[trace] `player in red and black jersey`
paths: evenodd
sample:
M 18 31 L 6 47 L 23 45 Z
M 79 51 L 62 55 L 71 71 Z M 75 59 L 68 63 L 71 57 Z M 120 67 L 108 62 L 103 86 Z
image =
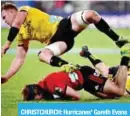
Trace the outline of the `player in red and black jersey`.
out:
M 102 75 L 94 69 L 88 66 L 80 66 L 78 69 L 68 73 L 69 72 L 62 72 L 64 71 L 59 72 L 55 72 L 50 74 L 46 77 L 36 84 L 28 85 L 26 85 L 22 92 L 23 94 L 24 100 L 43 99 L 53 99 L 57 98 L 62 99 L 70 98 L 76 100 L 80 99 L 80 95 L 78 91 L 79 90 L 83 89 L 97 96 L 104 98 L 112 98 L 116 96 L 124 96 L 125 90 L 125 86 L 127 78 L 127 71 L 128 63 L 130 59 L 130 57 L 124 56 L 123 56 L 121 60 L 121 61 L 120 65 L 116 74 L 116 78 L 115 82 L 108 78 L 110 76 L 106 73 L 109 71 L 105 65 L 101 60 L 97 59 L 91 58 L 92 62 L 95 66 L 95 67 L 99 69 L 100 72 L 104 72 Z
M 27 84 L 23 90 L 24 99 L 26 100 L 35 99 L 47 99 L 45 98 L 44 97 L 45 91 L 51 94 L 49 94 L 48 95 L 53 97 L 50 98 L 55 99 L 55 95 L 56 96 L 61 99 L 63 99 L 71 97 L 73 99 L 78 100 L 80 97 L 78 90 L 79 90 L 83 89 L 85 84 L 92 83 L 93 87 L 98 85 L 99 86 L 102 88 L 103 87 L 107 79 L 103 77 L 103 78 L 100 77 L 95 75 L 94 77 L 95 71 L 95 70 L 88 66 L 84 66 L 79 69 L 69 73 L 61 71 L 62 72 L 55 72 L 50 74 L 37 83 L 37 84 L 28 85 Z M 102 91 L 102 89 L 100 90 L 98 89 L 97 91 Z M 44 91 L 42 91 L 43 89 Z M 26 96 L 25 94 L 26 92 Z M 28 96 L 27 94 L 28 92 Z
M 121 65 L 110 67 L 106 66 L 100 59 L 96 59 L 89 51 L 87 46 L 83 46 L 82 49 L 82 51 L 80 53 L 81 56 L 90 60 L 93 65 L 99 72 L 99 73 L 105 77 L 109 78 L 113 83 L 113 85 L 117 84 L 119 89 L 120 87 L 120 93 L 121 91 L 122 95 L 128 96 L 130 95 L 129 90 L 130 92 L 130 79 L 129 75 L 130 71 L 130 44 L 126 44 L 121 48 L 121 52 L 122 58 L 120 64 Z M 114 97 L 117 95 L 110 95 L 109 91 L 108 94 L 103 94 L 106 92 L 100 93 L 99 92 L 99 96 L 96 92 L 96 94 L 91 91 L 92 89 L 91 83 L 88 84 L 91 86 L 86 85 L 85 90 L 89 91 L 91 93 L 96 95 L 100 97 L 103 97 L 108 98 L 113 96 Z M 107 85 L 109 85 L 105 87 L 107 88 L 112 85 L 110 84 L 105 84 Z M 114 87 L 112 91 L 117 87 L 112 86 Z

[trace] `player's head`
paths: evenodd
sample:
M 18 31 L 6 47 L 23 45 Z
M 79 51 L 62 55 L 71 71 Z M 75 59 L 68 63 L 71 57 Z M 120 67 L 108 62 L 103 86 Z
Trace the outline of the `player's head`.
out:
M 5 22 L 6 23 L 11 26 L 14 20 L 17 13 L 17 7 L 14 5 L 16 4 L 8 3 L 9 2 L 2 4 L 1 9 L 1 16 L 2 18 Z
M 35 100 L 44 100 L 42 99 L 48 100 L 52 100 L 53 99 L 53 95 L 51 94 L 47 91 L 41 88 L 39 85 L 35 84 L 29 84 L 31 85 L 27 85 L 23 88 L 22 92 L 23 98 L 24 101 Z
M 23 99 L 24 100 L 26 101 L 38 99 L 43 99 L 42 93 L 40 87 L 38 85 L 34 84 L 29 84 L 31 85 L 26 85 L 22 91 Z

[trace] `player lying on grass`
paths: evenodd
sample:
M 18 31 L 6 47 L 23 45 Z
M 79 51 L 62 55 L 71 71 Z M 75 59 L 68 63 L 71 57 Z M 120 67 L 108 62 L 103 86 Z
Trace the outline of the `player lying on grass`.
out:
M 128 63 L 130 59 L 130 54 L 129 56 L 125 56 L 123 55 L 121 59 L 120 65 L 117 72 L 115 79 L 116 81 L 114 82 L 110 79 L 105 77 L 100 74 L 94 69 L 89 66 L 79 66 L 78 69 L 68 73 L 69 72 L 60 71 L 62 72 L 55 72 L 50 74 L 44 78 L 39 82 L 37 84 L 33 84 L 27 85 L 25 86 L 22 92 L 23 98 L 23 100 L 38 100 L 43 99 L 47 100 L 59 98 L 60 99 L 65 99 L 70 98 L 73 100 L 78 100 L 80 99 L 80 95 L 78 91 L 82 89 L 91 93 L 94 95 L 95 95 L 102 98 L 111 98 L 123 96 L 125 95 L 125 88 L 127 77 L 127 73 Z M 103 67 L 101 67 L 106 65 L 99 59 L 94 59 L 93 62 L 94 63 L 96 67 L 100 65 L 100 67 L 99 71 L 102 70 Z M 128 94 L 127 92 L 126 96 Z
M 119 66 L 109 67 L 104 64 L 100 59 L 96 59 L 90 52 L 91 51 L 89 51 L 87 46 L 83 46 L 82 49 L 82 51 L 80 53 L 81 56 L 85 58 L 88 58 L 96 69 L 97 69 L 98 73 L 101 74 L 106 77 L 110 79 L 116 84 L 118 84 L 118 80 L 122 80 L 120 82 L 126 81 L 120 76 L 117 76 L 119 68 L 121 67 Z M 129 95 L 130 93 L 130 59 L 128 62 L 128 69 L 127 74 L 128 72 L 127 77 L 126 86 L 126 90 L 124 94 L 125 95 Z M 128 44 L 124 45 L 121 49 L 121 54 L 125 57 L 130 57 L 130 44 Z M 127 60 L 123 60 L 126 62 L 127 62 Z
M 10 3 L 6 3 L 1 5 L 1 16 L 4 21 L 11 27 L 9 33 L 6 43 L 3 46 L 1 50 L 1 56 L 2 56 L 7 52 L 16 36 L 17 41 L 16 56 L 12 62 L 12 63 L 8 71 L 3 77 L 5 78 L 5 82 L 6 82 L 15 74 L 16 74 L 24 63 L 26 55 L 28 51 L 30 41 L 35 40 L 39 42 L 47 44 L 47 46 L 38 53 L 38 58 L 39 56 L 40 61 L 47 63 L 53 66 L 57 66 L 60 67 L 65 64 L 67 63 L 67 62 L 58 57 L 56 57 L 68 51 L 73 47 L 74 43 L 74 38 L 81 32 L 90 24 L 94 24 L 97 29 L 104 33 L 108 36 L 120 47 L 129 41 L 122 39 L 119 35 L 114 32 L 101 16 L 96 12 L 92 10 L 87 10 L 81 11 L 74 13 L 70 16 L 68 18 L 64 18 L 59 16 L 50 15 L 44 12 L 39 10 L 39 9 L 28 6 L 23 6 L 18 9 L 14 4 Z

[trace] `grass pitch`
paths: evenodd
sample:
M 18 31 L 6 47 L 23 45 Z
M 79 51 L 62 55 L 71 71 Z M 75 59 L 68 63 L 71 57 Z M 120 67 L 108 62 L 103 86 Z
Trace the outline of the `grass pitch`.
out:
M 2 116 L 17 116 L 17 105 L 22 102 L 21 91 L 23 87 L 27 84 L 38 82 L 38 81 L 49 73 L 60 70 L 58 69 L 60 68 L 55 68 L 48 65 L 40 62 L 38 59 L 37 54 L 29 54 L 27 55 L 25 63 L 18 73 L 11 79 L 6 83 L 1 86 L 1 103 Z M 76 40 L 74 48 L 82 48 L 80 47 L 87 44 L 90 48 L 100 48 L 104 49 L 105 48 L 109 48 L 118 49 L 114 43 L 105 35 L 101 33 L 97 30 L 91 29 L 90 29 L 83 31 L 76 39 Z M 109 100 L 110 99 L 104 100 L 95 97 L 84 91 L 81 91 L 81 100 L 78 102 L 87 102 L 91 103 L 93 102 L 104 103 L 108 102 L 113 103 L 117 102 L 119 103 L 126 102 L 130 102 L 130 98 L 128 97 L 124 97 L 119 99 L 115 99 Z M 96 54 L 96 56 L 100 58 L 107 64 L 111 66 L 116 65 L 118 65 L 120 61 L 120 54 Z M 78 53 L 76 54 L 67 53 L 61 57 L 75 64 L 79 63 L 80 64 L 85 64 L 92 65 L 89 61 L 84 59 L 80 57 Z M 5 74 L 9 67 L 11 63 L 11 62 L 15 56 L 15 54 L 10 54 L 10 52 L 9 52 L 2 58 L 1 63 L 2 63 L 1 70 L 2 74 Z M 8 30 L 6 29 L 2 29 L 1 31 L 2 44 L 4 43 L 6 39 L 8 34 Z M 117 34 L 124 35 L 128 36 L 130 31 L 130 30 L 126 29 L 122 29 L 120 30 L 116 30 Z M 31 42 L 30 48 L 41 48 L 45 45 L 40 44 L 37 42 Z M 15 48 L 16 44 L 16 42 L 14 42 L 11 48 Z M 47 101 L 39 101 L 42 102 L 49 102 Z

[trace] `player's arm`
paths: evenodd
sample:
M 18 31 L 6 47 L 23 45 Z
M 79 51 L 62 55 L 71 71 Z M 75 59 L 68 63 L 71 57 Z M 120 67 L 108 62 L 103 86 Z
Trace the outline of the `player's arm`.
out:
M 116 97 L 114 95 L 106 94 L 101 92 L 97 92 L 96 95 L 98 97 L 105 99 L 112 99 Z
M 66 96 L 68 96 L 72 97 L 73 100 L 79 100 L 80 99 L 80 95 L 79 92 L 68 86 L 67 86 L 66 90 L 66 94 L 65 92 Z
M 4 83 L 8 81 L 11 77 L 17 73 L 23 64 L 28 50 L 28 45 L 24 46 L 18 46 L 16 50 L 18 50 L 16 52 L 16 56 L 12 62 L 12 63 L 7 73 L 2 77 L 1 82 L 2 83 Z
M 19 30 L 25 19 L 27 15 L 27 12 L 23 11 L 19 11 L 21 12 L 18 12 L 15 18 L 15 20 L 14 20 L 9 32 L 7 40 L 3 46 L 1 50 L 1 58 L 3 56 L 10 47 L 12 42 L 15 38 L 19 32 Z

